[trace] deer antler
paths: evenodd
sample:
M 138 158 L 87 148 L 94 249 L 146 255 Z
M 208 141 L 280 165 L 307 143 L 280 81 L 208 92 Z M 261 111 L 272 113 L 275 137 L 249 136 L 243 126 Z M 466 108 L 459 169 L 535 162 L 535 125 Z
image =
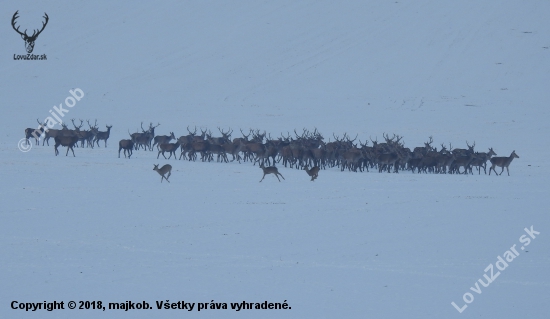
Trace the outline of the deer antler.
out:
M 27 33 L 27 32 L 26 28 L 24 32 L 19 31 L 19 27 L 15 28 L 15 20 L 20 17 L 18 16 L 19 10 L 16 10 L 11 19 L 11 25 L 15 31 L 21 35 L 23 37 L 30 40 L 35 39 L 42 32 L 48 23 L 50 19 L 45 11 L 43 18 L 47 20 L 46 21 L 42 23 L 42 30 L 41 28 L 39 32 L 36 28 L 30 37 Z
M 46 14 L 42 17 L 45 18 L 45 22 L 43 22 L 43 25 L 40 31 L 36 32 L 36 29 L 35 32 L 33 32 L 33 35 L 29 38 L 34 38 L 38 37 L 39 34 L 43 31 L 49 20 L 49 18 L 47 14 L 45 13 Z
M 23 33 L 19 31 L 19 27 L 16 28 L 15 22 L 18 17 L 19 19 L 19 16 L 17 16 L 18 12 L 18 9 L 14 14 L 12 18 L 11 24 L 13 28 L 16 32 L 22 36 L 26 36 L 29 37 L 26 34 L 26 29 L 25 32 Z

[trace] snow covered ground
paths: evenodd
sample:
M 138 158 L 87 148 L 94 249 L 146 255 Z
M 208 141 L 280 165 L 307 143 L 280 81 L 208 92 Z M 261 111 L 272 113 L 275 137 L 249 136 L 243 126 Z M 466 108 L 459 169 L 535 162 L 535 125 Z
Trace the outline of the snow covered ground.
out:
M 61 1 L 4 1 L 1 12 L 0 47 L 1 163 L 0 318 L 380 318 L 548 318 L 550 293 L 549 142 L 550 25 L 548 1 L 238 1 L 89 2 Z M 492 147 L 499 156 L 519 154 L 510 167 L 510 176 L 361 173 L 325 169 L 313 184 L 303 171 L 280 167 L 284 182 L 270 175 L 260 184 L 261 170 L 250 164 L 156 160 L 156 152 L 137 151 L 130 160 L 117 157 L 117 142 L 137 130 L 141 121 L 160 123 L 156 134 L 187 135 L 186 127 L 234 129 L 233 137 L 240 137 L 239 128 L 264 130 L 274 135 L 315 127 L 328 139 L 334 133 L 382 140 L 382 132 L 402 134 L 407 147 L 421 146 L 432 134 L 436 145 L 451 142 L 456 148 L 475 141 L 478 152 Z M 55 156 L 52 144 L 23 153 L 16 146 L 26 128 L 45 118 L 77 87 L 86 93 L 64 118 L 97 119 L 102 128 L 113 125 L 107 148 L 75 149 L 76 157 Z M 25 54 L 24 42 L 8 23 L 18 9 L 21 29 L 39 28 L 45 11 L 50 21 L 37 40 L 33 54 L 47 54 L 47 61 L 15 61 L 12 56 Z M 149 302 L 152 310 L 68 310 L 68 301 Z M 200 310 L 196 303 L 263 302 L 289 303 L 290 310 Z M 496 274 L 499 259 L 514 245 L 519 254 L 487 288 L 479 283 L 491 263 Z M 38 303 L 64 300 L 66 310 L 28 312 L 12 309 L 13 301 Z M 174 168 L 170 184 L 161 182 L 152 165 L 170 162 Z M 194 310 L 157 310 L 156 301 L 195 303 Z M 521 238 L 531 226 L 541 234 Z M 460 314 L 450 302 L 462 308 L 471 297 L 475 298 Z

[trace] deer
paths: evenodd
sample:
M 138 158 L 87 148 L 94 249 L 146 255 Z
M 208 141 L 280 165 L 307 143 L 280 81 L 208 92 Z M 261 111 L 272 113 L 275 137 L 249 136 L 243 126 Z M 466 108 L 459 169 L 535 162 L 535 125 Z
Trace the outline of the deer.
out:
M 104 140 L 105 142 L 105 146 L 106 148 L 107 140 L 108 139 L 110 134 L 110 130 L 112 127 L 113 126 L 106 125 L 107 129 L 107 131 L 97 131 L 96 136 L 95 134 L 94 142 L 96 142 L 98 147 L 99 147 L 99 142 L 100 140 Z
M 169 152 L 170 154 L 168 160 L 172 155 L 173 154 L 175 159 L 177 159 L 176 153 L 175 153 L 177 149 L 180 145 L 180 142 L 178 141 L 175 143 L 166 143 L 160 144 L 160 149 L 158 153 L 157 160 L 161 153 L 166 160 L 166 158 L 164 154 L 165 152 Z
M 168 179 L 171 175 L 172 166 L 168 164 L 165 165 L 159 169 L 158 166 L 159 164 L 156 165 L 155 164 L 153 170 L 157 172 L 160 176 L 161 174 L 161 184 L 163 180 L 164 179 L 165 179 L 170 183 Z M 168 175 L 166 178 L 165 174 L 168 173 Z
M 433 142 L 433 138 L 431 135 L 429 138 L 429 141 L 424 143 L 426 145 L 423 147 L 415 147 L 413 151 L 413 158 L 421 158 L 427 154 L 429 152 L 433 150 L 432 146 L 431 145 Z
M 143 146 L 144 150 L 147 150 L 150 144 L 150 142 L 153 138 L 153 134 L 149 131 L 144 132 L 146 133 L 141 134 L 135 138 L 134 143 L 136 151 L 137 150 L 142 146 Z
M 160 122 L 155 126 L 152 125 L 152 121 L 150 124 L 148 130 L 143 129 L 143 122 L 141 122 L 141 125 L 142 133 L 130 133 L 128 132 L 135 146 L 135 150 L 138 150 L 142 145 L 146 151 L 148 147 L 152 152 L 151 140 L 152 141 L 154 137 L 155 136 L 154 131 L 156 127 L 160 126 Z
M 481 168 L 483 168 L 485 173 L 486 174 L 487 174 L 486 169 L 486 164 L 487 160 L 490 160 L 492 156 L 496 156 L 497 155 L 492 148 L 489 148 L 489 152 L 487 153 L 482 152 L 480 153 L 476 152 L 474 158 L 470 164 L 470 170 L 472 170 L 472 167 L 475 166 L 478 168 L 478 175 L 480 174 Z
M 222 137 L 212 137 L 212 132 L 209 131 L 206 135 L 206 138 L 210 143 L 215 144 L 221 145 L 232 142 L 230 140 L 230 139 L 232 131 L 230 128 L 227 132 L 225 132 L 219 127 L 217 127 L 220 132 L 222 135 Z
M 154 142 L 152 146 L 153 148 L 156 144 L 157 146 L 157 150 L 159 150 L 159 145 L 169 143 L 172 139 L 176 139 L 174 133 L 170 131 L 170 135 L 163 135 L 155 136 L 154 138 Z
M 280 180 L 278 176 L 279 174 L 283 179 L 283 180 L 285 179 L 282 174 L 279 173 L 277 167 L 274 166 L 266 167 L 262 164 L 260 164 L 260 168 L 262 169 L 264 174 L 260 182 L 262 182 L 266 175 L 269 174 L 274 174 L 278 179 L 280 183 Z
M 196 141 L 192 142 L 189 146 L 188 155 L 189 160 L 191 160 L 195 161 L 196 159 L 196 154 L 198 151 L 201 155 L 201 161 L 208 161 L 209 159 L 209 154 L 210 144 L 207 140 L 202 140 L 198 142 Z
M 78 136 L 74 135 L 75 136 L 57 136 L 54 138 L 55 142 L 54 151 L 55 149 L 55 153 L 56 157 L 59 154 L 58 147 L 60 145 L 67 147 L 67 151 L 66 156 L 68 155 L 69 148 L 72 152 L 74 158 L 75 156 L 73 147 L 78 141 Z
M 469 144 L 466 140 L 466 143 L 468 147 L 468 149 L 458 149 L 460 148 L 454 149 L 453 148 L 452 153 L 459 156 L 462 155 L 467 155 L 470 153 L 474 154 L 475 140 L 473 144 L 474 145 L 469 145 Z
M 30 37 L 26 32 L 27 31 L 26 29 L 24 33 L 19 31 L 19 27 L 16 27 L 16 19 L 19 18 L 18 13 L 18 11 L 16 11 L 13 16 L 12 19 L 11 24 L 13 28 L 17 33 L 21 35 L 21 38 L 25 41 L 25 45 L 27 53 L 32 53 L 34 48 L 35 42 L 38 36 L 39 36 L 46 26 L 49 20 L 49 16 L 45 13 L 43 17 L 45 20 L 41 29 L 39 30 L 35 29 Z
M 36 145 L 39 145 L 39 139 L 43 132 L 45 132 L 47 129 L 45 125 L 45 123 L 39 123 L 41 122 L 37 119 L 39 126 L 37 129 L 30 128 L 26 128 L 25 130 L 25 134 L 26 144 L 30 144 L 29 139 L 34 136 Z
M 44 129 L 44 135 L 42 147 L 46 142 L 49 147 L 49 140 L 50 138 L 54 138 L 57 136 L 61 136 L 61 130 L 57 129 L 48 129 L 46 123 L 47 125 L 47 121 L 44 123 L 42 123 L 37 119 L 38 124 Z
M 75 119 L 71 119 L 71 121 L 74 127 L 74 130 L 76 134 L 79 138 L 79 142 L 81 142 L 81 147 L 84 147 L 84 143 L 88 140 L 89 136 L 91 133 L 90 131 L 82 130 L 81 129 L 83 125 L 83 120 L 80 119 L 81 122 L 79 126 L 76 125 L 74 121 L 75 121 Z M 78 143 L 76 145 L 78 148 Z
M 91 121 L 87 120 L 88 127 L 89 125 L 89 130 L 83 132 L 87 132 L 86 137 L 86 143 L 87 147 L 95 148 L 94 147 L 93 141 L 98 131 L 97 123 L 97 119 L 96 118 L 94 125 L 90 124 L 90 122 Z
M 137 146 L 137 139 L 145 134 L 149 131 L 147 131 L 143 129 L 143 122 L 141 122 L 142 133 L 137 132 L 135 133 L 130 133 L 128 129 L 128 132 L 132 141 Z M 136 148 L 137 151 L 137 147 Z
M 315 166 L 310 169 L 308 169 L 308 165 L 306 165 L 305 164 L 304 169 L 309 176 L 311 176 L 311 181 L 314 181 L 317 177 L 318 179 L 318 172 L 320 171 L 320 167 L 316 166 Z
M 494 170 L 496 175 L 501 175 L 505 167 L 507 170 L 508 176 L 510 176 L 509 173 L 509 168 L 508 168 L 514 158 L 519 158 L 519 156 L 515 153 L 515 149 L 509 157 L 494 157 L 489 160 L 491 161 L 492 165 L 489 171 L 489 176 L 491 172 L 491 170 Z M 497 173 L 495 169 L 496 166 L 502 167 L 502 170 L 500 174 Z
M 130 157 L 133 153 L 134 142 L 132 140 L 128 139 L 124 139 L 119 141 L 119 145 L 118 156 L 120 159 L 120 152 L 123 148 L 124 150 L 124 155 L 126 159 L 126 154 L 128 151 L 128 159 L 130 159 Z

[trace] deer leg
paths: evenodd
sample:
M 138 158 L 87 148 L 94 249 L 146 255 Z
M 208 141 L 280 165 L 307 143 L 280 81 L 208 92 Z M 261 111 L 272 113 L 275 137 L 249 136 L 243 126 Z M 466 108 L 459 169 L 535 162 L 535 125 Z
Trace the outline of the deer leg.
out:
M 259 181 L 262 182 L 266 175 L 265 172 L 261 180 Z
M 509 173 L 509 169 L 507 165 L 506 167 L 508 175 L 509 176 L 510 176 Z
M 278 173 L 278 175 L 279 175 L 284 179 L 285 179 L 282 174 Z
M 280 180 L 278 176 L 278 174 L 274 174 L 278 179 L 280 183 Z

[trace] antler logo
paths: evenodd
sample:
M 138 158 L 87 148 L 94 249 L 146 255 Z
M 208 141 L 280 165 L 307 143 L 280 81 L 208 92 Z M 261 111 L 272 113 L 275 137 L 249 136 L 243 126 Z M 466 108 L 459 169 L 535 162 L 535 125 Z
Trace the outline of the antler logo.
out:
M 45 21 L 43 24 L 42 28 L 39 30 L 35 29 L 32 35 L 30 37 L 27 33 L 25 29 L 25 32 L 21 32 L 19 31 L 19 27 L 16 27 L 16 19 L 20 17 L 16 14 L 18 14 L 18 11 L 16 11 L 13 16 L 12 19 L 11 23 L 13 28 L 17 33 L 21 35 L 22 38 L 25 42 L 26 51 L 29 53 L 32 53 L 34 48 L 35 42 L 38 36 L 44 29 L 48 22 L 49 18 L 47 14 L 44 15 Z

